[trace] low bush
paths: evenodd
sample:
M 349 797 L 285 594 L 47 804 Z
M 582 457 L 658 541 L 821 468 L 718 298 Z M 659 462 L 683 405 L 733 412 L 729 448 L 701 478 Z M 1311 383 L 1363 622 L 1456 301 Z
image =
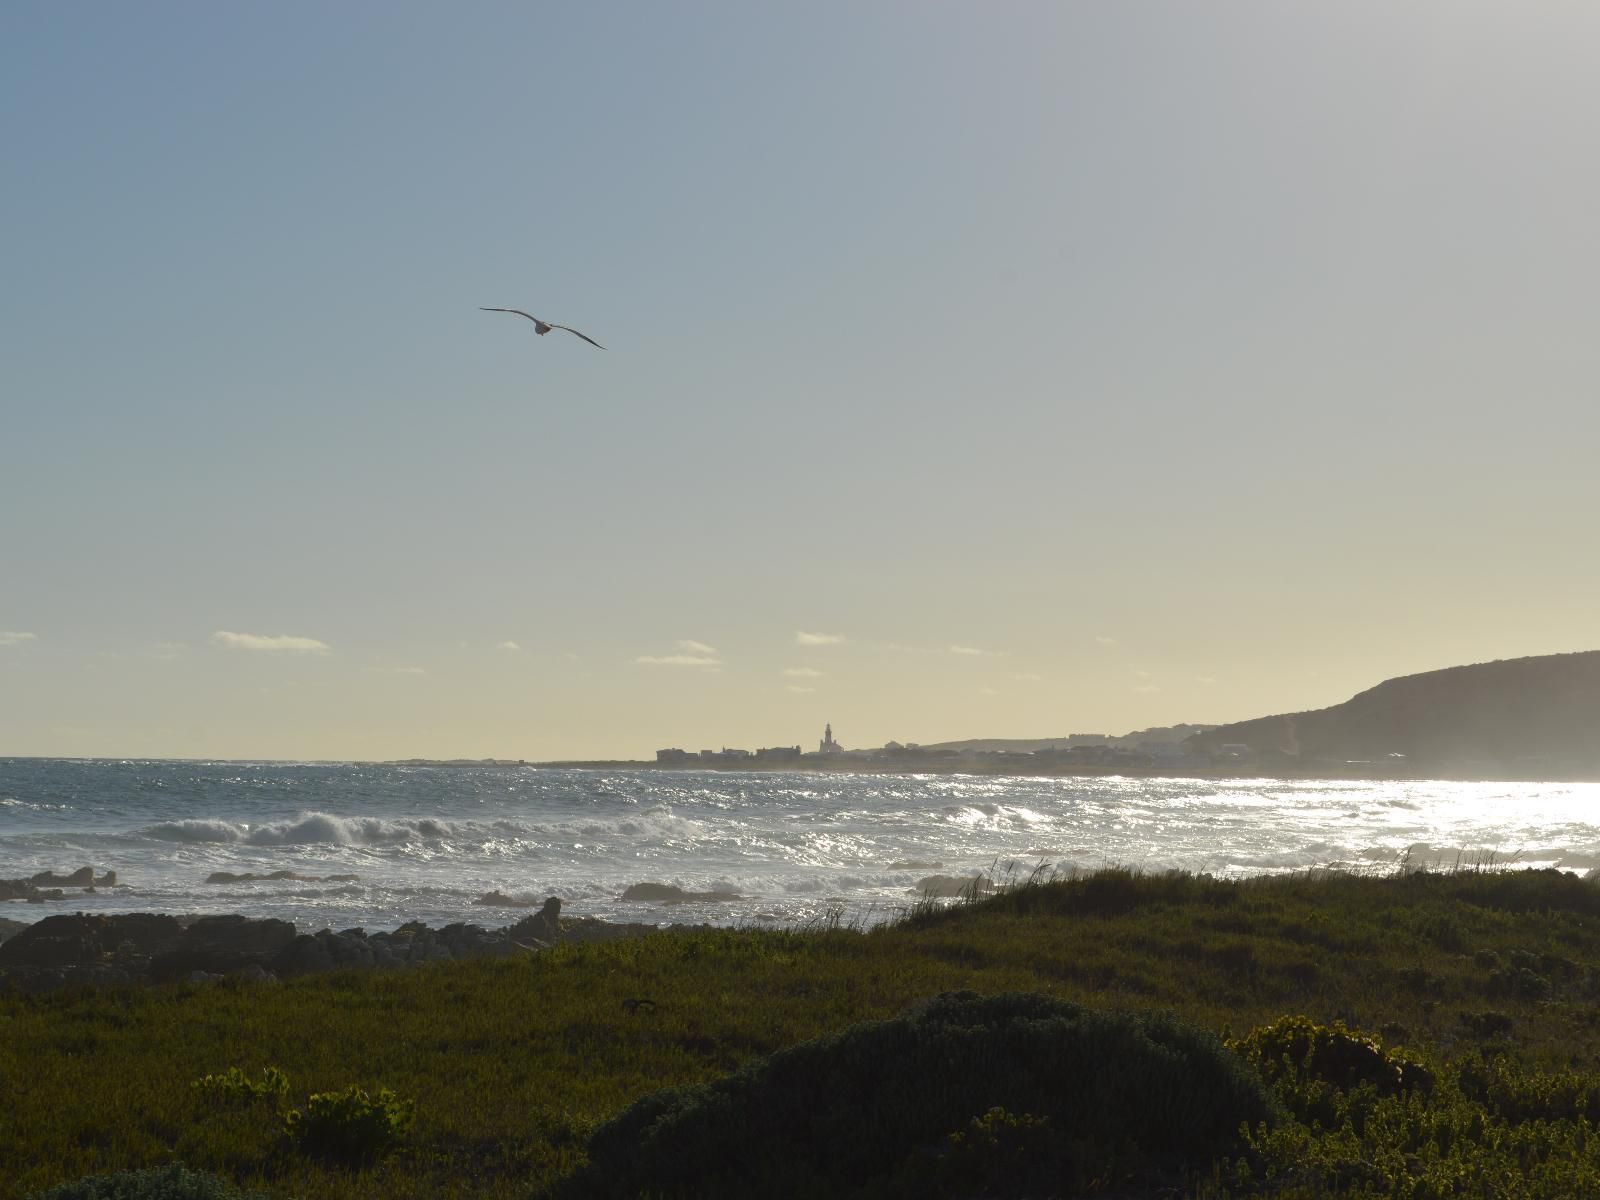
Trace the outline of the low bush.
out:
M 222 1075 L 210 1074 L 196 1080 L 190 1085 L 206 1102 L 232 1106 L 247 1106 L 263 1100 L 277 1104 L 288 1092 L 288 1076 L 277 1068 L 269 1067 L 264 1069 L 260 1081 L 253 1081 L 235 1065 Z
M 1268 1084 L 1287 1078 L 1323 1081 L 1342 1090 L 1369 1084 L 1381 1095 L 1391 1095 L 1413 1086 L 1428 1086 L 1433 1078 L 1426 1068 L 1401 1051 L 1385 1049 L 1375 1037 L 1347 1029 L 1341 1021 L 1325 1026 L 1305 1016 L 1286 1016 L 1266 1026 L 1257 1028 L 1231 1046 L 1254 1066 Z
M 574 1195 L 745 1196 L 927 1195 L 941 1161 L 957 1169 L 942 1185 L 1072 1192 L 1095 1181 L 1182 1177 L 1234 1148 L 1241 1125 L 1266 1122 L 1275 1112 L 1266 1089 L 1214 1036 L 1166 1015 L 1095 1011 L 1037 994 L 946 993 L 898 1018 L 863 1023 L 749 1063 L 732 1075 L 708 1084 L 661 1091 L 641 1099 L 593 1135 L 589 1168 L 572 1183 Z
M 411 1127 L 415 1112 L 414 1101 L 401 1099 L 386 1088 L 371 1094 L 352 1084 L 342 1092 L 319 1093 L 311 1095 L 304 1110 L 291 1110 L 285 1117 L 284 1127 L 292 1142 L 304 1153 L 316 1157 L 352 1163 L 369 1163 L 400 1144 Z
M 59 1185 L 44 1192 L 34 1193 L 28 1200 L 258 1200 L 259 1193 L 247 1193 L 212 1175 L 188 1169 L 180 1163 L 159 1168 L 98 1175 Z

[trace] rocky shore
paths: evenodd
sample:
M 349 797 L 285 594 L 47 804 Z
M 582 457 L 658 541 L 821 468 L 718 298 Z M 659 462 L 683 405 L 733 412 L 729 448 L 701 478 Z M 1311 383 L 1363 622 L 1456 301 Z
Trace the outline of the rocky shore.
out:
M 116 986 L 186 980 L 202 983 L 232 976 L 264 982 L 337 969 L 395 969 L 433 962 L 533 954 L 562 942 L 595 942 L 658 932 L 661 926 L 561 916 L 561 901 L 552 895 L 532 914 L 504 928 L 457 921 L 436 930 L 417 920 L 383 933 L 357 928 L 303 932 L 287 920 L 237 915 L 178 916 L 148 913 L 99 915 L 80 912 L 51 916 L 31 923 L 0 917 L 0 991 L 46 991 L 67 986 Z M 116 872 L 85 866 L 69 873 L 43 872 L 24 878 L 0 879 L 0 899 L 33 903 L 70 901 L 72 890 L 82 895 L 119 886 Z M 699 893 L 654 883 L 634 885 L 623 897 L 664 903 L 738 899 L 731 893 Z M 214 872 L 204 882 L 219 885 L 261 881 L 356 882 L 358 875 L 309 876 L 283 869 L 267 874 Z M 492 891 L 472 901 L 485 908 L 528 909 L 541 903 Z M 705 927 L 673 925 L 672 930 Z
M 70 986 L 125 986 L 176 981 L 211 982 L 233 977 L 262 984 L 337 969 L 402 969 L 436 962 L 537 954 L 561 942 L 595 942 L 659 932 L 658 925 L 612 923 L 589 917 L 561 917 L 559 899 L 551 896 L 539 911 L 509 926 L 495 929 L 461 921 L 435 929 L 414 921 L 392 931 L 371 933 L 360 928 L 303 932 L 286 920 L 228 915 L 185 917 L 149 913 L 98 915 L 81 913 L 53 915 L 31 924 L 0 918 L 0 991 L 42 992 Z
M 34 903 L 64 899 L 66 887 L 92 893 L 102 887 L 114 887 L 118 883 L 115 871 L 107 871 L 97 877 L 92 867 L 86 866 L 76 871 L 66 874 L 45 871 L 26 878 L 0 879 L 0 900 L 22 900 Z

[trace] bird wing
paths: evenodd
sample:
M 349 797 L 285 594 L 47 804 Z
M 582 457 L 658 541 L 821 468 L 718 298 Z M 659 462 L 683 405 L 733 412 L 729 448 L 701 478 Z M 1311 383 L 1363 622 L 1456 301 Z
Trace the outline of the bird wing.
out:
M 567 326 L 558 324 L 551 323 L 551 328 L 561 329 L 574 334 L 598 348 L 606 349 L 591 338 L 577 330 Z
M 497 308 L 480 306 L 480 311 L 488 311 L 510 313 L 522 316 L 532 321 L 537 325 L 546 323 L 524 311 L 511 308 Z

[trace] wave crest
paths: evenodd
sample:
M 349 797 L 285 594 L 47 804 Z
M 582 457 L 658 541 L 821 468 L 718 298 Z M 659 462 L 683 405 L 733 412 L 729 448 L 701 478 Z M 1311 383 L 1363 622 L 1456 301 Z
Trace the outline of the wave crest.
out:
M 442 841 L 455 835 L 455 828 L 448 822 L 434 818 L 388 819 L 365 817 L 341 817 L 321 812 L 301 813 L 291 820 L 268 823 L 258 826 L 212 819 L 187 819 L 157 824 L 142 831 L 145 835 L 163 840 L 193 843 L 234 843 L 255 846 L 329 845 L 381 845 L 420 841 Z

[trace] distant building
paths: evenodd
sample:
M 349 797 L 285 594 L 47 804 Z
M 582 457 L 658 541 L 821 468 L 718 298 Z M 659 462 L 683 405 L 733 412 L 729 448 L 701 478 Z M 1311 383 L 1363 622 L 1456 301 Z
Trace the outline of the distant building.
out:
M 844 747 L 835 741 L 831 729 L 831 722 L 825 726 L 824 736 L 819 745 L 819 754 L 835 754 L 844 752 Z
M 695 756 L 679 748 L 657 749 L 656 758 L 658 765 L 682 765 L 692 760 Z
M 755 753 L 755 759 L 759 762 L 779 763 L 784 762 L 798 762 L 802 754 L 801 747 L 797 745 L 790 747 L 776 747 L 758 748 Z

